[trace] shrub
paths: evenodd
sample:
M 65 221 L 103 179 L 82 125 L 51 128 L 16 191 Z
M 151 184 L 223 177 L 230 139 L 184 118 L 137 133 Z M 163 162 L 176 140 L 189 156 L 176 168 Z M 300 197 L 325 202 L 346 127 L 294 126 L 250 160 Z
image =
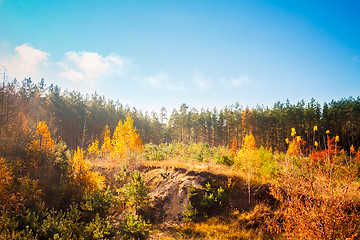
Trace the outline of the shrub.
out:
M 270 180 L 274 178 L 279 172 L 279 168 L 277 163 L 274 157 L 274 154 L 268 149 L 261 146 L 258 150 L 258 155 L 260 160 L 260 164 L 259 175 L 266 180 Z
M 280 205 L 279 213 L 276 218 L 270 221 L 269 228 L 278 233 L 283 232 L 294 235 L 300 239 L 355 239 L 359 233 L 360 219 L 359 210 L 360 200 L 358 196 L 358 187 L 354 182 L 357 173 L 357 169 L 353 163 L 349 161 L 343 156 L 338 156 L 336 151 L 337 147 L 335 137 L 335 143 L 328 141 L 328 148 L 323 150 L 313 150 L 311 157 L 304 157 L 300 155 L 295 158 L 289 155 L 281 174 L 271 189 L 273 196 L 279 201 Z
M 225 165 L 230 166 L 234 164 L 234 160 L 232 156 L 230 155 L 220 155 L 219 157 L 215 158 L 215 161 L 216 163 Z
M 67 179 L 67 183 L 70 193 L 75 201 L 82 201 L 86 193 L 90 193 L 101 189 L 105 187 L 104 181 L 104 177 L 98 173 L 91 171 L 90 167 L 90 163 L 84 159 L 84 153 L 82 149 L 78 148 L 73 157 L 70 161 L 69 168 L 69 175 Z
M 110 188 L 106 188 L 108 189 L 101 189 L 91 193 L 87 193 L 85 196 L 85 200 L 82 204 L 81 206 L 82 208 L 85 212 L 88 218 L 92 219 L 97 215 L 103 218 L 104 218 L 110 213 L 113 208 L 115 201 L 115 197 L 110 190 Z
M 221 186 L 217 187 L 213 187 L 210 183 L 206 183 L 204 188 L 198 189 L 191 186 L 188 190 L 189 202 L 186 206 L 186 210 L 184 213 L 185 217 L 185 221 L 195 221 L 203 219 L 222 211 L 227 202 L 226 194 L 224 188 Z
M 112 233 L 112 229 L 109 221 L 105 219 L 100 217 L 99 214 L 96 214 L 95 218 L 88 224 L 86 226 L 83 234 L 85 239 L 111 239 L 109 238 L 113 235 Z
M 166 145 L 159 145 L 159 146 L 152 144 L 146 144 L 144 148 L 143 158 L 144 158 L 147 160 L 156 160 L 158 161 L 165 160 L 167 155 L 165 151 L 166 151 Z
M 145 239 L 148 235 L 150 230 L 151 224 L 147 223 L 146 221 L 142 219 L 142 217 L 132 212 L 131 212 L 126 215 L 124 220 L 121 225 L 121 230 L 122 238 L 125 239 Z
M 134 171 L 130 176 L 130 182 L 126 183 L 122 188 L 118 190 L 123 196 L 126 204 L 130 207 L 134 208 L 136 212 L 137 214 L 139 210 L 139 209 L 147 205 L 149 201 L 150 197 L 149 195 L 150 191 L 150 188 L 146 185 L 141 176 L 140 172 L 136 171 Z

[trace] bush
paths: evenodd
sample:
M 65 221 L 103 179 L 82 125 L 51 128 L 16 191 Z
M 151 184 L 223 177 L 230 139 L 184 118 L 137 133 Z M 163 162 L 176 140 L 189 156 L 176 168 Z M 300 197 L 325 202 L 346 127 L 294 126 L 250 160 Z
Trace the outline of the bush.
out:
M 222 211 L 227 202 L 226 194 L 224 188 L 221 186 L 217 187 L 213 187 L 210 183 L 206 183 L 204 188 L 198 189 L 191 186 L 188 191 L 189 203 L 185 206 L 186 210 L 184 213 L 186 222 L 193 221 L 197 221 L 211 216 Z
M 234 160 L 232 156 L 226 155 L 220 155 L 219 157 L 215 159 L 215 161 L 217 164 L 221 164 L 225 165 L 230 166 L 234 164 Z
M 268 149 L 261 146 L 258 150 L 259 160 L 260 158 L 260 164 L 259 175 L 263 177 L 264 179 L 269 180 L 274 178 L 279 172 L 279 168 L 277 163 L 272 152 Z
M 124 185 L 121 189 L 117 189 L 123 197 L 127 205 L 132 208 L 133 208 L 137 214 L 140 209 L 148 204 L 150 198 L 149 194 L 150 192 L 150 188 L 146 185 L 141 176 L 140 172 L 136 171 L 134 171 L 130 176 L 130 181 Z
M 153 144 L 146 144 L 144 148 L 143 158 L 147 160 L 156 160 L 158 161 L 165 160 L 167 156 L 166 151 L 165 153 L 167 146 L 164 144 L 162 144 L 158 146 Z
M 113 208 L 115 201 L 115 197 L 110 190 L 110 188 L 106 188 L 108 189 L 101 189 L 96 191 L 92 193 L 87 193 L 85 196 L 85 200 L 83 204 L 82 202 L 82 208 L 85 212 L 87 216 L 87 218 L 93 219 L 96 215 L 98 215 L 103 218 L 110 214 L 110 213 Z
M 124 220 L 121 225 L 121 232 L 123 239 L 145 239 L 148 235 L 150 230 L 151 224 L 147 223 L 146 221 L 142 219 L 142 217 L 132 212 L 131 212 L 126 215 L 126 216 Z
M 87 239 L 111 239 L 109 238 L 113 235 L 112 233 L 112 229 L 109 221 L 105 219 L 100 217 L 97 213 L 95 217 L 89 224 L 87 224 L 84 230 L 84 238 Z
M 358 189 L 354 183 L 357 172 L 356 167 L 350 162 L 344 165 L 345 159 L 339 158 L 336 154 L 332 155 L 328 154 L 326 158 L 303 157 L 299 156 L 294 163 L 294 159 L 287 159 L 287 163 L 283 170 L 279 178 L 272 187 L 272 194 L 280 202 L 279 214 L 270 222 L 269 227 L 277 233 L 282 232 L 295 235 L 298 239 L 356 239 L 359 232 L 360 220 L 359 210 L 360 200 L 357 193 Z

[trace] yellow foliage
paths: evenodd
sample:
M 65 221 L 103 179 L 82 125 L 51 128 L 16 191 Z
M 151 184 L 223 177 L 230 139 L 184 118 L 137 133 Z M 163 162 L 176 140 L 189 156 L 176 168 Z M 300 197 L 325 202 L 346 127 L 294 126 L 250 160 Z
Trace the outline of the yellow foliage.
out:
M 295 128 L 292 128 L 291 133 L 292 138 L 293 136 L 293 140 L 291 141 L 288 140 L 288 144 L 289 144 L 286 154 L 287 157 L 291 157 L 289 156 L 296 157 L 302 155 L 303 148 L 304 148 L 307 142 L 300 137 L 302 136 L 296 136 L 296 133 Z M 314 131 L 318 130 L 317 129 L 317 126 L 314 126 Z M 314 145 L 317 146 L 318 143 L 315 141 Z
M 29 206 L 33 207 L 37 204 L 41 202 L 42 192 L 40 188 L 37 180 L 32 179 L 28 176 L 18 176 L 14 177 L 13 170 L 13 164 L 7 164 L 4 158 L 0 158 L 0 207 L 9 210 L 14 210 L 19 209 L 25 206 L 29 207 Z
M 243 143 L 241 148 L 237 153 L 235 157 L 235 166 L 236 166 L 246 172 L 251 172 L 256 169 L 253 169 L 259 166 L 259 159 L 258 152 L 256 147 L 255 140 L 254 136 L 250 133 L 250 134 L 245 136 L 243 140 Z
M 256 150 L 256 147 L 255 140 L 254 136 L 250 133 L 250 134 L 245 136 L 243 140 L 242 149 L 243 150 L 245 151 Z
M 18 180 L 20 184 L 20 188 L 18 191 L 21 200 L 25 206 L 30 206 L 32 207 L 41 202 L 41 197 L 43 193 L 39 185 L 39 181 L 37 180 L 32 179 L 28 176 L 23 176 L 25 177 L 20 177 Z
M 108 152 L 112 151 L 111 139 L 110 134 L 110 130 L 107 124 L 104 131 L 104 136 L 103 143 L 101 148 L 101 152 L 104 153 L 110 153 Z
M 111 142 L 112 146 L 112 150 L 111 155 L 116 158 L 119 159 L 123 159 L 128 157 L 130 153 L 134 151 L 138 151 L 142 150 L 142 143 L 139 135 L 133 125 L 133 120 L 129 115 L 124 123 L 120 120 L 114 132 Z
M 355 149 L 353 145 L 351 145 L 350 150 L 350 154 L 353 155 L 356 153 Z
M 46 123 L 44 121 L 40 121 L 37 125 L 36 132 L 34 139 L 30 144 L 28 148 L 28 150 L 35 151 L 33 152 L 43 151 L 48 153 L 53 149 L 54 145 L 54 141 L 51 137 L 51 134 L 48 128 Z
M 303 141 L 300 137 L 299 141 L 297 138 L 294 138 L 293 140 L 289 142 L 289 144 L 286 154 L 287 157 L 293 156 L 298 157 L 296 156 L 300 156 L 301 152 L 301 141 Z
M 84 194 L 89 192 L 93 192 L 98 189 L 105 187 L 104 181 L 105 179 L 103 176 L 90 170 L 90 163 L 84 159 L 84 153 L 82 149 L 78 147 L 76 152 L 75 152 L 73 157 L 70 161 L 71 175 L 69 184 L 71 189 L 76 192 L 80 198 Z
M 9 167 L 5 164 L 5 159 L 0 157 L 0 202 L 1 206 L 3 206 L 7 208 L 13 205 L 14 200 L 14 196 L 15 195 L 11 194 L 10 190 L 12 187 L 12 176 Z
M 99 142 L 97 138 L 96 140 L 89 145 L 87 150 L 89 155 L 95 154 L 99 154 Z

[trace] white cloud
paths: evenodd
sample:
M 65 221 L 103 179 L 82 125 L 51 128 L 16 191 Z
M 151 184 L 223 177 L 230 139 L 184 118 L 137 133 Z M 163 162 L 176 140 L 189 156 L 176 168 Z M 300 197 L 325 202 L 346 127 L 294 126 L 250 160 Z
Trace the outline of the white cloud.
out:
M 168 74 L 163 72 L 159 72 L 159 73 L 153 76 L 150 76 L 142 78 L 142 82 L 147 85 L 153 88 L 160 88 L 164 86 L 169 79 L 169 75 Z
M 243 76 L 238 78 L 223 79 L 225 78 L 220 79 L 220 83 L 221 82 L 223 86 L 228 87 L 239 87 L 244 85 L 248 85 L 252 82 L 251 81 L 247 76 Z
M 45 67 L 49 65 L 48 58 L 50 54 L 46 52 L 34 48 L 26 44 L 21 45 L 15 48 L 15 53 L 11 53 L 0 59 L 0 66 L 5 66 L 9 75 L 13 78 L 17 78 L 21 80 L 27 77 L 41 77 L 39 72 L 40 67 Z
M 193 80 L 195 84 L 197 87 L 198 88 L 202 90 L 206 90 L 212 87 L 213 85 L 212 81 L 208 79 L 206 79 L 204 75 L 200 70 L 196 69 L 194 69 L 193 74 Z
M 184 90 L 184 88 L 182 83 L 175 84 L 170 81 L 170 76 L 168 73 L 164 72 L 160 72 L 153 76 L 151 76 L 143 77 L 141 80 L 142 83 L 152 88 L 159 89 L 164 89 L 176 91 Z
M 63 68 L 59 75 L 73 82 L 85 82 L 95 86 L 96 81 L 100 80 L 107 76 L 120 76 L 124 73 L 125 65 L 125 60 L 121 59 L 118 55 L 114 54 L 105 57 L 95 52 L 89 52 L 85 51 L 79 52 L 72 52 L 74 51 L 65 53 L 65 60 L 58 64 Z

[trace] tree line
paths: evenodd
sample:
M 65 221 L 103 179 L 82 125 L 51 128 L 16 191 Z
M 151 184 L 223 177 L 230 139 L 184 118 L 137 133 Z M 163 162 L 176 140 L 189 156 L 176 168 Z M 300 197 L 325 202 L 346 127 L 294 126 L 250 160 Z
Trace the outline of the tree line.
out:
M 63 90 L 58 86 L 52 84 L 47 86 L 43 78 L 39 83 L 35 83 L 29 77 L 20 82 L 15 80 L 1 85 L 0 90 L 0 153 L 5 155 L 22 148 L 28 132 L 34 131 L 37 122 L 46 121 L 54 137 L 63 139 L 72 150 L 79 146 L 85 147 L 97 139 L 102 140 L 107 128 L 113 133 L 120 119 L 124 121 L 129 115 L 134 121 L 134 125 L 141 137 L 143 143 L 151 143 L 155 144 L 181 142 L 186 144 L 203 142 L 213 146 L 221 146 L 238 147 L 242 145 L 242 140 L 247 134 L 252 133 L 258 146 L 262 146 L 278 151 L 286 151 L 288 145 L 284 140 L 290 136 L 291 129 L 295 128 L 299 135 L 311 146 L 317 141 L 322 147 L 326 146 L 325 133 L 328 129 L 331 135 L 339 137 L 339 144 L 344 149 L 349 150 L 352 145 L 357 149 L 360 145 L 360 97 L 355 98 L 351 97 L 333 101 L 321 105 L 313 99 L 307 103 L 303 100 L 293 105 L 289 100 L 284 103 L 278 102 L 271 107 L 267 106 L 243 107 L 237 103 L 220 109 L 199 109 L 191 108 L 185 104 L 181 105 L 179 109 L 174 109 L 169 115 L 166 109 L 162 108 L 160 113 L 153 112 L 149 113 L 124 105 L 117 101 L 109 100 L 97 93 L 84 95 L 79 92 Z M 317 132 L 312 131 L 315 125 L 319 128 Z

